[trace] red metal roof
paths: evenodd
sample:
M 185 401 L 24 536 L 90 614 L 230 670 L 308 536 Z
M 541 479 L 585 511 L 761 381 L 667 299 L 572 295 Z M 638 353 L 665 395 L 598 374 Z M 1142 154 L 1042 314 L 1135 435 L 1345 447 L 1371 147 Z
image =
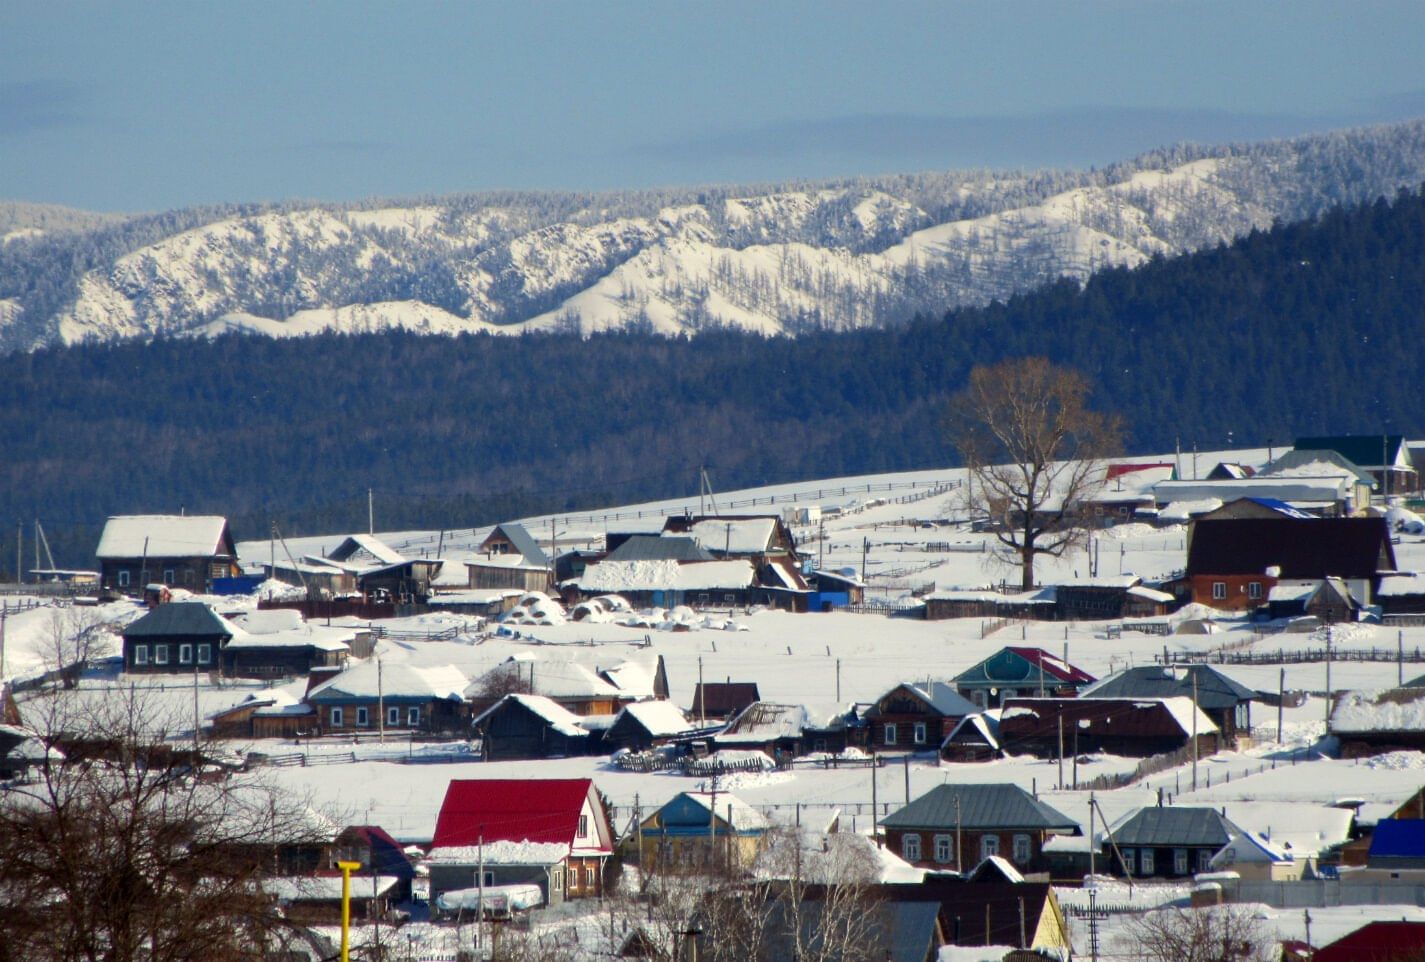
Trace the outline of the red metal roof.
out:
M 1155 463 L 1121 463 L 1109 464 L 1106 469 L 1105 479 L 1111 481 L 1118 477 L 1138 471 L 1159 468 L 1173 468 L 1175 464 L 1167 462 L 1159 462 Z
M 581 810 L 592 789 L 591 779 L 457 779 L 450 782 L 437 821 L 432 847 L 477 845 L 480 841 L 520 841 L 574 843 Z
M 1082 670 L 1039 648 L 1029 647 L 1011 647 L 1006 650 L 1011 651 L 1032 664 L 1036 670 L 1042 667 L 1045 674 L 1070 683 L 1089 683 L 1098 680 Z
M 1425 923 L 1401 921 L 1374 921 L 1317 950 L 1314 958 L 1315 962 L 1387 962 L 1408 958 L 1418 958 L 1425 945 Z

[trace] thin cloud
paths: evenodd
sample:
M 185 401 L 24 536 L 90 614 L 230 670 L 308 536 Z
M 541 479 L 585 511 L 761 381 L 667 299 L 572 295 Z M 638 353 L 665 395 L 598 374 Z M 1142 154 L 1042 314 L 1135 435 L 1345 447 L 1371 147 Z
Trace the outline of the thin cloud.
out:
M 0 81 L 0 136 L 16 136 L 47 129 L 76 125 L 87 122 L 85 99 L 77 85 L 68 82 L 36 79 L 23 81 Z

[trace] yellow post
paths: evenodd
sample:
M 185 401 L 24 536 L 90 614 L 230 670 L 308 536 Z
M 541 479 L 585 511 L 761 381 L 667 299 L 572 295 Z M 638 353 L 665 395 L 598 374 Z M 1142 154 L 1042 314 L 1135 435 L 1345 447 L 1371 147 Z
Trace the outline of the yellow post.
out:
M 340 957 L 341 962 L 349 962 L 350 889 L 351 872 L 360 868 L 362 863 L 351 861 L 339 861 L 336 866 L 342 871 L 341 930 Z

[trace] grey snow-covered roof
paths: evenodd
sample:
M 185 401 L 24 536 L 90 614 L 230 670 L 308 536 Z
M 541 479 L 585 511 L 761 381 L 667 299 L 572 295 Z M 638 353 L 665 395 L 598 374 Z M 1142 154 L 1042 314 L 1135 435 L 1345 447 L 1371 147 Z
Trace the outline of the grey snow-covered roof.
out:
M 1219 848 L 1226 845 L 1238 829 L 1215 809 L 1204 807 L 1162 807 L 1150 806 L 1139 810 L 1112 830 L 1113 841 L 1120 847 L 1189 846 L 1210 846 Z
M 1086 698 L 1152 698 L 1189 697 L 1193 696 L 1193 677 L 1197 679 L 1197 704 L 1200 709 L 1221 709 L 1235 706 L 1238 702 L 1257 699 L 1256 692 L 1204 664 L 1178 667 L 1144 666 L 1127 669 L 1080 692 L 1080 696 Z
M 896 688 L 904 688 L 918 696 L 936 711 L 945 716 L 962 716 L 975 713 L 980 710 L 974 703 L 960 694 L 952 684 L 938 681 L 930 682 L 906 682 Z
M 539 566 L 549 566 L 549 558 L 537 542 L 520 523 L 503 523 L 495 526 L 491 534 L 501 533 L 505 536 L 529 563 Z
M 172 602 L 159 606 L 130 624 L 123 631 L 124 638 L 140 638 L 186 636 L 236 636 L 240 630 L 215 613 L 208 605 L 201 602 Z
M 1078 833 L 1079 824 L 1012 783 L 984 783 L 980 784 L 945 784 L 938 786 L 882 820 L 880 825 L 890 828 L 954 828 L 957 824 L 964 829 L 1019 828 L 1067 831 Z
M 633 535 L 606 556 L 605 560 L 618 561 L 713 561 L 715 557 L 690 537 L 661 537 L 654 535 Z

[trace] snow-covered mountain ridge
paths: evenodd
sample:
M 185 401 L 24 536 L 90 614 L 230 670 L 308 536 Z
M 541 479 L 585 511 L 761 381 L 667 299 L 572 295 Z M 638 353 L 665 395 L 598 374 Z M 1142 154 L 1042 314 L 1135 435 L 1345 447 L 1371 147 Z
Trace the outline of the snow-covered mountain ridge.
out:
M 1097 172 L 920 174 L 821 185 L 605 195 L 488 195 L 369 206 L 310 205 L 246 210 L 228 216 L 171 218 L 176 230 L 149 225 L 141 240 L 126 244 L 125 226 L 97 228 L 115 254 L 88 252 L 89 267 L 57 278 L 59 253 L 86 252 L 84 230 L 59 238 L 29 227 L 8 234 L 0 256 L 0 347 L 15 349 L 88 340 L 244 330 L 274 336 L 398 327 L 434 333 L 642 328 L 675 334 L 728 325 L 769 334 L 873 326 L 1010 296 L 1063 276 L 1083 280 L 1098 270 L 1215 245 L 1276 221 L 1309 217 L 1336 204 L 1365 200 L 1425 181 L 1425 122 L 1253 145 L 1164 150 Z

